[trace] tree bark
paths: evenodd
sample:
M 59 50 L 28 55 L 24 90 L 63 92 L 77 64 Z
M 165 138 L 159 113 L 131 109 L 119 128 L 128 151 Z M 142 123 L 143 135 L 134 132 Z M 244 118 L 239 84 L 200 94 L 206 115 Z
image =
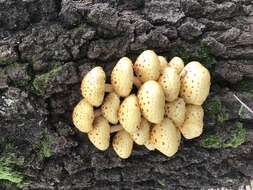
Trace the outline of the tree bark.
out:
M 113 189 L 202 189 L 226 187 L 232 189 L 245 188 L 253 179 L 253 115 L 244 108 L 232 95 L 235 94 L 252 109 L 253 105 L 253 4 L 251 0 L 183 0 L 179 1 L 167 0 L 107 0 L 33 0 L 29 1 L 13 0 L 1 0 L 0 5 L 0 189 Z M 119 159 L 111 148 L 104 152 L 98 151 L 87 139 L 87 135 L 79 132 L 74 128 L 71 119 L 72 110 L 81 98 L 80 91 L 80 81 L 85 74 L 96 65 L 102 66 L 109 77 L 113 66 L 122 56 L 129 56 L 133 61 L 145 49 L 152 49 L 169 60 L 174 56 L 180 56 L 186 63 L 192 60 L 201 61 L 212 73 L 212 86 L 210 95 L 204 106 L 205 112 L 205 126 L 203 135 L 193 140 L 183 140 L 178 153 L 170 159 L 155 151 L 150 151 L 140 146 L 135 146 L 132 156 L 126 160 Z

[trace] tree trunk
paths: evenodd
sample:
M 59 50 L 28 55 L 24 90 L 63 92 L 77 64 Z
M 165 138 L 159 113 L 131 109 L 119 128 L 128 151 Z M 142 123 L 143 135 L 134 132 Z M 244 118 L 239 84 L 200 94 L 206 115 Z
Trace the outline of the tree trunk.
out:
M 179 1 L 169 0 L 93 0 L 32 0 L 28 1 L 14 0 L 0 0 L 0 189 L 70 189 L 144 189 L 205 189 L 226 187 L 232 189 L 245 188 L 253 182 L 253 115 L 238 102 L 232 94 L 236 94 L 252 110 L 253 106 L 253 4 L 251 0 L 183 0 Z M 205 113 L 205 126 L 203 135 L 193 140 L 182 140 L 179 152 L 169 159 L 156 151 L 148 151 L 145 147 L 135 145 L 132 156 L 126 160 L 119 159 L 111 148 L 104 152 L 98 151 L 87 139 L 87 135 L 79 132 L 73 126 L 71 116 L 73 108 L 81 98 L 80 91 L 80 80 L 92 68 L 97 65 L 103 66 L 108 76 L 118 59 L 127 56 L 134 60 L 145 49 L 152 49 L 169 60 L 174 56 L 180 56 L 186 63 L 195 59 L 210 69 L 212 77 L 212 86 L 210 95 L 204 105 Z

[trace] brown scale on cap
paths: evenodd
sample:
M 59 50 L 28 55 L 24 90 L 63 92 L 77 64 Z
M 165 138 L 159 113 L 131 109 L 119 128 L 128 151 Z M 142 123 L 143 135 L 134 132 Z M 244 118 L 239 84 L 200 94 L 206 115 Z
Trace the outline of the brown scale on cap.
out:
M 119 97 L 116 93 L 112 92 L 113 93 L 109 93 L 105 98 L 103 103 L 101 107 L 101 110 L 103 115 L 109 122 L 113 124 L 117 124 L 118 122 L 118 112 L 120 105 L 120 101 Z
M 182 98 L 178 98 L 178 99 L 172 102 L 166 102 L 165 107 L 165 115 L 174 122 L 174 124 L 178 127 L 182 126 L 185 120 L 185 116 L 186 108 L 184 100 Z
M 163 72 L 158 81 L 159 83 L 162 87 L 164 91 L 165 95 L 165 99 L 170 102 L 175 100 L 178 97 L 180 89 L 180 77 L 177 73 L 177 71 L 176 69 L 171 67 L 166 67 Z
M 129 157 L 131 155 L 133 147 L 133 141 L 130 135 L 130 134 L 123 130 L 122 130 L 118 132 L 117 132 L 115 136 L 114 135 L 112 144 L 113 148 L 116 153 L 120 158 L 125 159 Z
M 154 81 L 151 80 L 144 83 L 139 90 L 137 95 L 140 107 L 143 115 L 149 122 L 154 123 L 159 123 L 163 120 L 165 109 L 164 111 L 165 103 L 165 98 L 163 90 L 161 86 L 155 81 Z
M 133 94 L 125 98 L 120 106 L 118 113 L 118 118 L 120 123 L 125 130 L 130 133 L 137 131 L 141 121 L 141 113 L 136 95 Z
M 110 126 L 107 120 L 102 116 L 100 116 L 94 120 L 94 128 L 88 133 L 88 137 L 90 141 L 91 141 L 94 146 L 100 150 L 104 151 L 105 150 L 109 147 L 110 139 Z
M 189 63 L 188 63 L 182 71 L 180 96 L 184 99 L 187 104 L 202 105 L 203 103 L 206 99 L 209 93 L 211 83 L 210 80 L 210 74 L 208 70 L 198 62 L 194 61 Z
M 88 103 L 85 99 L 82 99 L 75 107 L 73 111 L 72 117 L 73 123 L 77 129 L 78 129 L 82 132 L 86 133 L 92 130 L 93 127 L 92 124 L 95 117 L 94 114 L 94 110 L 92 105 Z
M 201 106 L 193 105 L 187 105 L 186 107 L 186 111 L 185 120 L 182 126 L 180 127 L 179 128 L 183 136 L 187 139 L 192 139 L 197 137 L 201 135 L 203 131 L 203 123 L 204 111 L 202 107 Z
M 154 126 L 151 132 L 151 143 L 154 145 L 155 149 L 159 150 L 160 152 L 169 157 L 173 156 L 178 150 L 180 144 L 181 136 L 180 132 L 178 130 L 171 120 L 167 118 L 165 118 L 162 122 L 161 124 L 158 124 Z
M 150 80 L 156 80 L 159 78 L 160 72 L 160 63 L 157 55 L 154 51 L 150 50 L 146 50 L 139 55 L 134 65 L 134 70 L 137 77 L 143 82 Z

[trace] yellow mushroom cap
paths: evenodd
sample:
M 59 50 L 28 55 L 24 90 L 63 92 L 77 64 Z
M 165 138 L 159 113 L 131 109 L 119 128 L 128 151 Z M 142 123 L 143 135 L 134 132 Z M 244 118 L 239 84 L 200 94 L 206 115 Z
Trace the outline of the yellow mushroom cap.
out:
M 123 130 L 122 130 L 118 132 L 117 132 L 115 136 L 114 135 L 112 144 L 113 148 L 116 153 L 120 158 L 125 159 L 129 157 L 131 155 L 133 147 L 133 141 L 130 135 L 130 134 Z
M 125 130 L 130 133 L 137 131 L 141 121 L 141 112 L 138 104 L 138 100 L 136 96 L 137 95 L 132 94 L 124 99 L 120 106 L 118 113 L 118 118 L 120 123 Z
M 88 133 L 88 137 L 91 142 L 92 142 L 94 146 L 100 150 L 104 151 L 105 150 L 109 147 L 110 139 L 110 126 L 108 122 L 103 116 L 98 116 L 94 121 L 94 128 Z
M 78 129 L 82 132 L 86 133 L 92 130 L 93 126 L 92 125 L 94 118 L 94 110 L 92 105 L 88 103 L 85 99 L 82 99 L 75 107 L 73 111 L 72 117 L 73 121 L 73 123 L 77 129 Z
M 166 102 L 165 107 L 165 114 L 168 118 L 172 120 L 177 127 L 179 127 L 183 124 L 185 120 L 185 116 L 186 108 L 184 100 L 182 98 L 178 98 L 178 99 L 172 102 Z
M 149 122 L 156 123 L 160 123 L 163 119 L 165 111 L 165 98 L 164 93 L 162 88 L 159 84 L 158 82 L 151 80 L 146 82 L 140 87 L 140 88 L 137 95 L 140 107 L 143 115 Z
M 178 130 L 171 120 L 167 118 L 165 118 L 162 122 L 161 124 L 158 124 L 154 126 L 151 132 L 151 141 L 155 148 L 165 155 L 169 157 L 173 156 L 178 150 L 180 143 L 180 139 L 179 134 L 180 134 Z
M 112 84 L 115 91 L 119 96 L 125 97 L 129 95 L 132 89 L 133 82 L 134 78 L 133 67 L 132 61 L 128 58 L 127 57 L 123 57 L 118 61 L 111 74 L 111 84 Z
M 185 120 L 182 126 L 180 127 L 179 128 L 183 136 L 187 139 L 192 139 L 197 137 L 201 135 L 203 131 L 203 122 L 204 112 L 202 107 L 201 106 L 193 105 L 187 105 L 186 107 L 186 111 Z
M 203 103 L 206 99 L 209 93 L 211 83 L 210 80 L 210 74 L 208 70 L 198 62 L 194 61 L 189 63 L 185 66 L 185 67 L 182 72 L 183 73 L 181 79 L 181 85 L 180 96 L 184 99 L 186 103 L 191 104 L 198 105 L 202 105 Z
M 160 85 L 161 85 L 164 91 L 165 95 L 165 99 L 170 102 L 176 100 L 178 96 L 180 91 L 180 77 L 177 73 L 177 71 L 176 69 L 171 67 L 166 67 L 163 72 L 158 81 Z
M 99 66 L 94 68 L 84 76 L 84 77 L 81 84 L 81 92 L 83 97 L 92 105 L 97 107 L 101 105 L 103 101 L 105 89 L 105 77 L 106 79 L 105 73 L 102 68 L 102 67 Z
M 150 138 L 144 145 L 147 149 L 151 151 L 155 150 L 155 148 L 153 144 L 152 145 Z
M 158 57 L 160 64 L 160 72 L 162 73 L 164 69 L 168 67 L 169 66 L 167 61 L 165 57 L 161 56 L 158 56 Z
M 156 80 L 159 78 L 160 72 L 160 64 L 159 59 L 157 55 L 154 51 L 150 50 L 146 50 L 139 55 L 134 65 L 134 70 L 137 77 L 143 82 L 150 80 Z
M 141 121 L 140 126 L 138 130 L 131 134 L 132 138 L 136 144 L 140 145 L 144 145 L 149 139 L 150 133 L 150 124 L 145 118 L 141 118 Z
M 118 112 L 120 105 L 120 99 L 118 95 L 116 93 L 112 92 L 113 93 L 109 93 L 105 98 L 103 103 L 101 107 L 101 110 L 103 115 L 109 122 L 113 124 L 117 124 L 118 122 Z
M 169 66 L 175 68 L 176 69 L 178 74 L 180 74 L 184 67 L 184 63 L 182 59 L 179 57 L 175 57 L 171 59 L 169 63 Z

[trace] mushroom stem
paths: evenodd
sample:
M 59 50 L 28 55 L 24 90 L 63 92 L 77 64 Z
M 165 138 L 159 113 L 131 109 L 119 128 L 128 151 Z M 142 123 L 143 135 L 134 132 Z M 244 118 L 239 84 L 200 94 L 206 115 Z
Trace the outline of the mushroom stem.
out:
M 136 87 L 139 88 L 140 88 L 140 87 L 142 84 L 141 80 L 136 77 L 135 76 L 133 82 Z
M 96 118 L 102 115 L 101 109 L 96 109 L 95 111 L 94 109 L 94 114 L 95 118 Z
M 112 85 L 110 84 L 105 84 L 105 92 L 113 92 L 114 90 Z
M 110 133 L 114 133 L 119 131 L 123 129 L 123 127 L 119 124 L 117 125 L 115 125 L 111 126 L 110 131 Z

